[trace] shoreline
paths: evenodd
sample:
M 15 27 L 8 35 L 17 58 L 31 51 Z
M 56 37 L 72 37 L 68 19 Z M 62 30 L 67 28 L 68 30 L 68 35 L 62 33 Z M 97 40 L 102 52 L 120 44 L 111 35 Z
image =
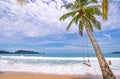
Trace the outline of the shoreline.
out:
M 52 74 L 40 73 L 26 72 L 0 72 L 0 79 L 49 79 L 47 78 L 52 79 L 103 79 L 102 76 L 103 75 L 94 75 L 90 74 L 82 75 L 73 75 L 61 74 L 63 75 L 57 74 Z M 120 75 L 116 75 L 116 79 L 120 79 Z

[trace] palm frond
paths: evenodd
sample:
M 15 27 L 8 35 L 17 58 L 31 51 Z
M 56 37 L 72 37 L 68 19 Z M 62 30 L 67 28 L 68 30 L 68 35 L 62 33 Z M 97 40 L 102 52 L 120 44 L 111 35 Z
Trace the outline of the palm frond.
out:
M 68 31 L 70 27 L 73 22 L 75 22 L 75 19 L 78 17 L 76 16 L 74 17 L 73 17 L 69 24 L 68 23 L 67 29 Z
M 85 8 L 85 13 L 87 13 L 90 17 L 91 13 L 93 15 L 97 15 L 102 16 L 102 13 L 100 9 L 101 7 L 101 5 L 91 5 L 93 6 L 89 6 Z
M 79 15 L 75 15 L 77 16 L 74 21 L 75 21 L 75 22 L 77 26 L 80 19 L 80 15 L 78 14 Z
M 82 5 L 82 7 L 85 7 L 89 5 L 90 4 L 94 4 L 98 3 L 98 0 L 80 0 L 80 2 Z
M 107 20 L 108 16 L 108 0 L 103 0 L 102 5 L 103 16 L 103 20 Z
M 101 25 L 99 21 L 93 16 L 90 16 L 89 19 L 93 25 L 93 26 L 99 30 L 101 30 Z
M 96 23 L 93 25 L 99 30 L 101 30 L 101 26 L 100 22 L 96 20 Z
M 65 14 L 60 17 L 60 20 L 64 20 L 69 17 L 72 16 L 73 17 L 76 13 L 76 11 L 72 11 L 74 12 L 70 12 Z
M 79 6 L 79 7 L 83 7 L 83 6 L 87 5 L 88 1 L 89 0 L 78 0 L 77 2 Z
M 79 29 L 79 33 L 82 37 L 83 33 L 83 24 L 81 20 L 79 22 L 79 27 L 78 25 Z
M 61 8 L 64 7 L 67 9 L 75 9 L 75 5 L 73 4 L 65 4 L 67 5 L 62 5 Z
M 98 0 L 90 0 L 90 3 L 98 3 Z
M 89 19 L 89 17 L 88 19 L 85 15 L 84 17 L 85 23 L 86 23 L 88 28 L 93 32 L 93 27 Z

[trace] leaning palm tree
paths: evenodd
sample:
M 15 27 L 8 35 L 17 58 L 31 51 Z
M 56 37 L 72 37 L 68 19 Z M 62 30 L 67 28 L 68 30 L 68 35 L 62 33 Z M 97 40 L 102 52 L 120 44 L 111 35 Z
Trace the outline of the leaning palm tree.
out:
M 64 7 L 67 9 L 69 9 L 72 11 L 65 14 L 60 17 L 60 20 L 64 20 L 69 17 L 72 17 L 72 19 L 68 25 L 67 28 L 68 31 L 69 29 L 72 24 L 73 23 L 74 23 L 78 26 L 79 30 L 79 34 L 82 35 L 83 35 L 83 30 L 85 29 L 92 43 L 94 49 L 96 53 L 96 55 L 98 59 L 99 64 L 102 72 L 103 76 L 104 79 L 116 79 L 110 68 L 107 63 L 98 44 L 96 40 L 93 35 L 93 26 L 99 30 L 101 30 L 101 25 L 99 21 L 97 20 L 95 16 L 98 15 L 98 16 L 102 16 L 101 7 L 102 6 L 97 4 L 98 2 L 98 0 L 75 0 L 75 2 L 71 4 L 68 4 L 61 6 Z

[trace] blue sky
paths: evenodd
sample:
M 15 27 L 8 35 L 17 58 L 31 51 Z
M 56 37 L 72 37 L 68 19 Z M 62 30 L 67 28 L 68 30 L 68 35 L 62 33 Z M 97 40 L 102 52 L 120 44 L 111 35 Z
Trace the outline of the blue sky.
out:
M 87 47 L 90 52 L 94 52 L 94 51 L 89 40 L 88 41 L 87 35 L 82 36 L 84 37 L 79 36 L 77 26 L 76 26 L 73 24 L 69 31 L 66 31 L 66 27 L 69 21 L 69 19 L 64 21 L 59 21 L 59 17 L 63 14 L 69 12 L 63 8 L 59 8 L 65 3 L 70 3 L 74 1 L 72 0 L 36 0 L 34 3 L 30 1 L 25 5 L 21 6 L 17 3 L 17 0 L 1 0 L 0 3 L 0 50 L 3 50 L 14 51 L 22 49 L 25 50 L 31 50 L 40 52 L 55 53 L 80 53 L 84 51 Z M 98 42 L 103 52 L 104 53 L 108 53 L 114 51 L 120 51 L 120 4 L 120 0 L 110 0 L 109 7 L 109 14 L 108 21 L 102 21 L 102 18 L 98 17 L 98 20 L 101 22 L 102 26 L 102 31 L 94 30 L 94 35 Z

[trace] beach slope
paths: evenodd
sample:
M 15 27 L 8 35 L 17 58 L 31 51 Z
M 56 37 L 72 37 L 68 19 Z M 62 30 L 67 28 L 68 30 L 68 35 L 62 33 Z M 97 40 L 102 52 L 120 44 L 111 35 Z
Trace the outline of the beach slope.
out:
M 8 72 L 10 73 L 6 72 L 8 73 L 4 72 L 1 72 L 0 75 L 0 79 L 91 79 L 84 76 L 78 76 L 66 75 L 62 75 L 48 74 L 44 74 L 30 73 L 12 73 Z

